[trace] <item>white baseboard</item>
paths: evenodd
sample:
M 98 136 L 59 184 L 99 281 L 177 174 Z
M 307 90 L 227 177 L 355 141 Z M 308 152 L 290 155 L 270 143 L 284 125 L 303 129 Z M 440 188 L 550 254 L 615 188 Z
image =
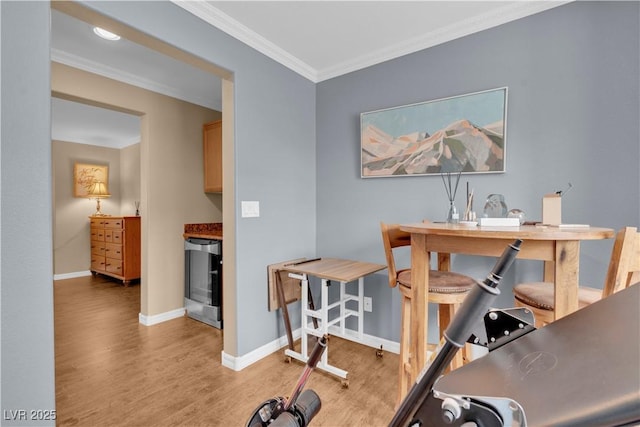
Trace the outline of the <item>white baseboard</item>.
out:
M 245 355 L 236 357 L 228 354 L 223 351 L 222 354 L 222 365 L 235 371 L 239 371 L 288 345 L 287 337 L 285 335 L 269 343 L 268 343 Z M 300 327 L 292 332 L 293 338 L 295 340 L 300 338 L 301 334 Z
M 146 326 L 150 326 L 170 320 L 184 316 L 185 312 L 185 307 L 177 309 L 171 311 L 149 316 L 139 313 L 139 323 Z
M 240 371 L 245 368 L 267 356 L 283 348 L 288 345 L 287 336 L 283 336 L 275 340 L 262 346 L 255 350 L 242 356 L 236 357 L 228 354 L 223 351 L 221 355 L 221 361 L 222 365 L 235 371 Z M 399 354 L 400 347 L 399 343 L 370 335 L 363 334 L 363 340 L 356 340 L 364 345 L 378 349 L 382 346 L 384 351 L 388 351 L 392 353 Z M 292 332 L 294 341 L 301 337 L 301 329 L 299 328 Z M 338 327 L 330 327 L 329 331 L 337 332 Z
M 91 275 L 91 271 L 87 270 L 88 271 L 81 271 L 68 273 L 58 274 L 54 274 L 54 280 L 60 280 L 76 278 L 81 277 L 89 276 Z

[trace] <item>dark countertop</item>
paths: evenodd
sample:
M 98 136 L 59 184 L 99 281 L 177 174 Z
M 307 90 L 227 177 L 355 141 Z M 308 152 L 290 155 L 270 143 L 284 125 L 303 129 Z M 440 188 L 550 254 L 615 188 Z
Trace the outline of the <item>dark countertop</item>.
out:
M 222 240 L 223 238 L 222 223 L 200 223 L 198 224 L 184 224 L 184 232 L 183 236 L 185 239 L 190 238 L 198 238 L 213 239 Z

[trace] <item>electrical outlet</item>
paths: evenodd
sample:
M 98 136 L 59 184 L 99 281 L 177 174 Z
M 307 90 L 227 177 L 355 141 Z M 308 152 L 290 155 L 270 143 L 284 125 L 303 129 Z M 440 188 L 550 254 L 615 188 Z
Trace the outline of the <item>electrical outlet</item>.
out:
M 364 297 L 364 311 L 367 312 L 372 312 L 372 298 L 370 297 Z

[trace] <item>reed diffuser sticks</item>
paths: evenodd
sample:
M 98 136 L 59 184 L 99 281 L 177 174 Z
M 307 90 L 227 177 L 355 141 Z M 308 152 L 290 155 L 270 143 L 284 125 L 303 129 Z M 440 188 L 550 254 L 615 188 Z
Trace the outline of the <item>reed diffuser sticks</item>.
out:
M 451 179 L 452 174 L 451 172 L 443 173 L 441 175 L 445 188 L 448 198 L 449 202 L 454 202 L 456 196 L 460 178 L 461 174 L 461 171 L 456 174 L 455 183 L 455 187 L 452 181 L 452 177 Z M 445 174 L 447 178 L 445 179 Z
M 451 222 L 456 223 L 459 221 L 459 214 L 455 205 L 455 199 L 457 192 L 458 187 L 461 174 L 461 171 L 455 175 L 455 184 L 453 183 L 452 178 L 452 172 L 442 173 L 441 175 L 449 203 L 449 210 L 447 216 L 447 222 Z

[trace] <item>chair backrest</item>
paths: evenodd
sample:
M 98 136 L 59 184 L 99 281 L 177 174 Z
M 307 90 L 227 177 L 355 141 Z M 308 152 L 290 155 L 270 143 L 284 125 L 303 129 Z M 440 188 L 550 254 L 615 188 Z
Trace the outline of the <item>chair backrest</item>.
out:
M 611 258 L 603 291 L 603 298 L 626 288 L 632 284 L 640 281 L 640 234 L 635 227 L 624 227 L 618 231 L 614 244 Z
M 380 222 L 382 238 L 387 262 L 387 267 L 389 279 L 389 286 L 394 288 L 397 284 L 397 273 L 393 251 L 394 248 L 403 246 L 407 246 L 411 244 L 410 233 L 402 231 L 399 224 L 387 224 Z

